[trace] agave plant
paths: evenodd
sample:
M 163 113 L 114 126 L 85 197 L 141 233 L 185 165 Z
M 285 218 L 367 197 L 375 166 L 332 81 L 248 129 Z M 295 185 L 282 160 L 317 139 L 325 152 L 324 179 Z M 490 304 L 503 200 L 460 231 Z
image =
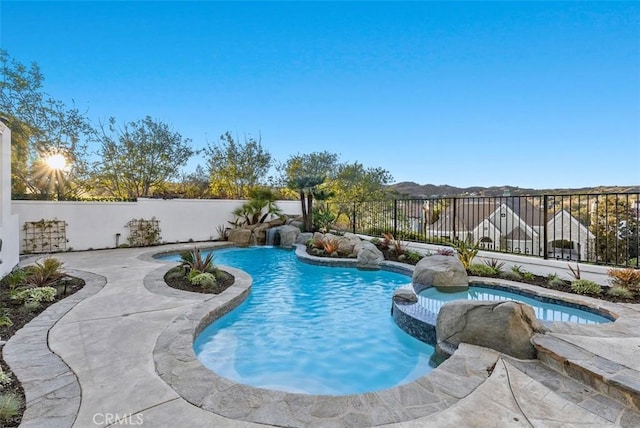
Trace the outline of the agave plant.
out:
M 192 251 L 186 251 L 181 253 L 181 260 L 180 266 L 185 267 L 191 271 L 193 270 L 204 273 L 205 272 L 210 272 L 216 269 L 213 263 L 214 255 L 211 251 L 204 256 L 199 248 L 195 247 Z
M 479 241 L 472 245 L 463 240 L 458 240 L 454 246 L 464 267 L 467 271 L 471 265 L 473 260 L 477 254 L 479 250 Z

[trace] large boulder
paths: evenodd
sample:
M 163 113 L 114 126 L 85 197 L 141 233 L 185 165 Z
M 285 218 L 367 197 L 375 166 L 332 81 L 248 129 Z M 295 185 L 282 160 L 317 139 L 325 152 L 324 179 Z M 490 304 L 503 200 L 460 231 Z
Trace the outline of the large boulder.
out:
M 338 251 L 343 254 L 354 256 L 356 255 L 355 251 L 355 247 L 361 242 L 361 239 L 356 235 L 352 233 L 347 232 L 340 238 L 339 242 Z
M 297 239 L 301 232 L 300 228 L 290 225 L 279 226 L 280 242 L 280 246 L 286 248 L 291 248 L 295 244 Z
M 436 287 L 439 291 L 448 292 L 460 291 L 468 288 L 468 276 L 466 270 L 460 261 L 456 257 L 441 255 L 433 255 L 431 256 L 422 258 L 415 267 L 412 279 L 418 293 L 423 288 L 430 286 Z
M 542 333 L 546 331 L 535 315 L 533 308 L 523 303 L 510 301 L 487 302 L 483 301 L 458 300 L 444 304 L 438 313 L 436 326 L 437 348 L 439 353 L 450 354 L 457 348 L 460 343 L 466 343 L 493 349 L 520 359 L 536 359 L 536 352 L 531 340 L 532 336 L 537 333 Z
M 300 233 L 296 239 L 296 244 L 301 244 L 306 245 L 309 240 L 313 238 L 313 233 L 309 232 L 303 232 L 305 233 Z
M 253 230 L 246 228 L 238 228 L 229 230 L 229 241 L 233 242 L 237 246 L 242 247 L 251 246 L 253 238 L 252 240 Z
M 270 227 L 269 223 L 262 223 L 253 229 L 253 231 L 258 245 L 264 245 L 266 241 L 266 232 Z
M 401 287 L 395 290 L 392 298 L 394 302 L 401 303 L 414 303 L 418 301 L 418 298 L 413 288 L 409 286 L 404 286 L 406 287 Z
M 379 265 L 384 259 L 384 255 L 375 245 L 370 242 L 366 241 L 361 241 L 354 249 L 357 253 L 357 260 L 358 262 L 357 267 L 365 269 L 379 269 Z

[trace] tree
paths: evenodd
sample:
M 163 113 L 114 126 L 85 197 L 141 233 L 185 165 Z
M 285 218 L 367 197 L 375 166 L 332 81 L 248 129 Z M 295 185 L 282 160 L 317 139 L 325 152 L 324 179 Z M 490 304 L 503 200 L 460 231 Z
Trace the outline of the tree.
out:
M 269 189 L 261 189 L 257 188 L 252 190 L 249 195 L 249 200 L 242 206 L 232 212 L 237 218 L 235 225 L 253 225 L 262 223 L 270 217 L 283 215 L 280 209 L 276 204 L 276 198 L 274 193 Z
M 212 194 L 223 198 L 240 199 L 248 198 L 253 189 L 265 183 L 266 176 L 272 164 L 271 154 L 262 147 L 260 137 L 256 140 L 249 136 L 244 138 L 244 143 L 237 142 L 230 133 L 227 132 L 221 136 L 218 144 L 209 146 L 206 150 L 208 157 L 210 180 L 210 187 Z
M 56 188 L 58 196 L 74 196 L 84 191 L 88 172 L 88 164 L 86 160 L 87 144 L 95 132 L 85 115 L 76 108 L 69 108 L 62 102 L 54 99 L 42 89 L 44 78 L 37 64 L 33 63 L 28 67 L 10 58 L 7 52 L 0 50 L 0 65 L 3 77 L 0 83 L 0 113 L 5 123 L 12 131 L 12 190 L 14 194 L 38 194 L 45 197 L 51 196 L 52 189 Z M 62 170 L 53 170 L 47 163 L 47 159 L 54 154 L 65 158 L 66 167 Z
M 196 153 L 190 146 L 190 139 L 182 137 L 180 133 L 174 131 L 166 124 L 148 116 L 143 119 L 125 124 L 121 129 L 117 129 L 115 119 L 111 117 L 108 128 L 109 134 L 102 125 L 100 138 L 101 148 L 99 152 L 102 159 L 99 165 L 101 182 L 102 187 L 114 196 L 123 198 L 146 197 L 151 195 L 153 189 L 171 179 L 178 178 L 181 167 Z
M 313 204 L 314 192 L 318 191 L 320 185 L 324 183 L 327 178 L 334 176 L 338 163 L 338 155 L 324 151 L 301 155 L 294 155 L 289 158 L 285 165 L 285 169 L 287 187 L 298 192 L 301 203 L 301 208 L 303 216 L 303 222 L 305 231 L 313 231 Z
M 358 202 L 383 200 L 387 196 L 387 192 L 385 188 L 393 179 L 390 173 L 386 170 L 382 168 L 365 168 L 362 163 L 355 162 L 352 164 L 345 164 L 339 165 L 332 187 L 337 199 L 344 201 Z
M 592 210 L 591 230 L 595 237 L 594 244 L 597 261 L 607 263 L 624 265 L 638 255 L 638 221 L 637 214 L 633 208 L 634 202 L 624 195 L 611 195 L 596 201 Z

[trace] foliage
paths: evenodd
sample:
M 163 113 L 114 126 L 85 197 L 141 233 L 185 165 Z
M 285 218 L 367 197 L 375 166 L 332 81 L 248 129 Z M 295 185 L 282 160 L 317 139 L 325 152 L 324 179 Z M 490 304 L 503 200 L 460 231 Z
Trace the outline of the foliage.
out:
M 523 279 L 525 279 L 527 281 L 532 281 L 535 279 L 535 275 L 533 273 L 529 272 L 524 272 L 522 273 Z
M 148 117 L 134 122 L 130 122 L 118 129 L 114 117 L 109 119 L 108 130 L 102 125 L 98 137 L 101 147 L 98 154 L 102 160 L 96 166 L 100 171 L 100 187 L 112 195 L 118 197 L 147 197 L 151 195 L 154 188 L 161 185 L 171 179 L 178 177 L 182 166 L 196 153 L 189 145 L 191 140 L 170 129 L 169 125 Z
M 202 272 L 204 273 L 199 273 L 189 278 L 190 282 L 194 285 L 198 285 L 204 288 L 210 288 L 216 286 L 216 278 L 212 273 L 208 272 Z
M 28 272 L 24 269 L 15 269 L 4 278 L 7 285 L 9 289 L 14 289 L 19 286 L 26 284 L 26 280 L 28 276 Z
M 87 153 L 87 144 L 91 139 L 94 131 L 86 115 L 74 107 L 70 108 L 43 90 L 44 77 L 36 63 L 26 66 L 12 59 L 6 51 L 0 49 L 0 73 L 3 77 L 0 81 L 0 114 L 3 118 L 3 122 L 12 130 L 12 154 L 11 161 L 12 183 L 12 193 L 17 194 L 29 193 L 39 195 L 44 199 L 58 198 L 63 199 L 69 196 L 76 196 L 86 191 L 88 170 Z M 65 158 L 67 165 L 64 170 L 54 170 L 46 165 L 45 160 L 48 155 L 59 154 Z
M 602 291 L 602 287 L 598 284 L 592 281 L 584 279 L 577 279 L 571 283 L 571 290 L 578 294 L 600 294 Z
M 268 218 L 272 216 L 281 216 L 282 212 L 276 204 L 276 198 L 273 192 L 268 189 L 254 189 L 249 192 L 250 200 L 232 212 L 237 217 L 236 221 L 230 223 L 235 226 L 244 225 L 253 225 L 262 223 Z
M 221 241 L 227 241 L 229 238 L 229 232 L 226 226 L 224 225 L 219 225 L 216 227 L 216 231 L 218 235 L 218 239 Z
M 11 299 L 23 304 L 38 306 L 43 302 L 53 302 L 57 293 L 56 289 L 52 287 L 33 287 L 20 290 L 15 290 L 11 292 Z
M 335 238 L 331 238 L 329 239 L 324 239 L 320 242 L 322 242 L 323 249 L 326 254 L 331 255 L 338 252 L 339 244 L 339 240 Z
M 12 377 L 11 373 L 8 373 L 3 370 L 1 366 L 0 367 L 0 390 L 9 385 L 12 381 Z
M 505 263 L 496 259 L 492 258 L 488 260 L 484 260 L 484 264 L 485 264 L 495 270 L 498 274 L 502 271 L 505 264 Z
M 209 252 L 204 255 L 197 246 L 193 250 L 180 253 L 181 260 L 180 266 L 188 268 L 190 271 L 207 272 L 214 272 L 216 268 L 213 262 L 215 256 L 213 252 Z
M 404 254 L 403 254 L 397 258 L 401 261 L 403 261 L 402 259 L 404 256 L 404 260 L 411 264 L 417 264 L 423 257 L 424 259 L 424 255 L 418 252 L 410 250 L 405 250 Z
M 36 261 L 35 265 L 26 268 L 27 276 L 25 283 L 31 287 L 46 287 L 54 283 L 60 279 L 65 275 L 61 270 L 64 264 L 55 258 L 47 258 L 42 261 Z
M 14 393 L 2 393 L 0 396 L 0 422 L 7 422 L 14 417 L 18 415 L 22 406 L 22 400 L 19 396 Z
M 639 226 L 637 216 L 632 205 L 633 201 L 626 197 L 617 195 L 610 195 L 596 200 L 596 208 L 591 215 L 591 231 L 595 236 L 595 249 L 597 260 L 601 262 L 624 265 L 628 259 L 638 257 L 639 239 Z
M 497 275 L 498 271 L 490 266 L 483 264 L 471 264 L 468 270 L 471 274 L 475 276 L 491 277 Z
M 450 256 L 454 256 L 456 253 L 453 249 L 449 248 L 438 248 L 437 253 L 435 254 L 439 255 Z
M 371 201 L 382 200 L 387 197 L 387 192 L 386 187 L 393 179 L 390 173 L 386 170 L 382 168 L 365 168 L 359 161 L 352 164 L 338 164 L 335 176 L 331 181 L 330 187 L 338 200 L 358 203 L 365 201 Z
M 551 247 L 557 249 L 573 249 L 573 242 L 565 239 L 559 239 L 561 240 L 556 240 L 551 242 Z
M 337 167 L 337 155 L 325 151 L 301 155 L 300 154 L 291 156 L 284 165 L 284 180 L 288 188 L 297 192 L 301 203 L 301 208 L 303 219 L 304 230 L 308 232 L 313 231 L 313 202 L 315 194 L 320 190 L 320 186 L 325 182 L 327 178 L 335 175 L 335 171 Z
M 611 284 L 615 287 L 622 287 L 626 288 L 630 290 L 640 291 L 640 269 L 628 268 L 624 269 L 608 269 L 608 275 L 611 279 L 610 278 Z
M 334 224 L 336 217 L 329 209 L 324 207 L 322 208 L 313 208 L 313 224 L 314 228 L 323 233 L 329 232 L 331 228 Z
M 244 136 L 244 143 L 241 143 L 228 132 L 220 136 L 219 145 L 209 145 L 206 151 L 208 158 L 210 181 L 210 189 L 212 194 L 218 197 L 236 199 L 243 199 L 250 197 L 250 193 L 255 187 L 266 184 L 263 180 L 272 165 L 271 154 L 262 147 L 260 136 L 257 140 L 249 136 Z
M 130 246 L 135 247 L 140 247 L 158 245 L 161 241 L 159 222 L 154 216 L 151 220 L 143 219 L 133 219 L 128 222 L 126 226 L 131 230 L 127 239 Z
M 634 296 L 634 292 L 630 290 L 627 288 L 620 286 L 615 286 L 613 287 L 612 287 L 607 290 L 607 294 L 611 296 L 620 298 L 625 299 L 632 299 Z
M 395 239 L 391 233 L 382 233 L 383 239 L 381 244 L 383 248 L 390 248 L 391 251 L 395 253 L 396 256 L 399 256 L 405 253 L 408 244 L 404 244 L 399 240 Z
M 547 284 L 552 287 L 557 287 L 564 286 L 565 282 L 561 279 L 559 278 L 557 274 L 553 273 L 550 273 L 547 277 Z
M 9 312 L 7 308 L 0 308 L 0 327 L 5 326 L 5 327 L 9 327 L 13 325 L 13 321 L 11 319 L 9 315 Z
M 522 279 L 522 275 L 517 271 L 511 270 L 507 271 L 505 271 L 500 273 L 500 277 L 505 279 L 510 280 L 518 281 Z
M 464 240 L 459 240 L 453 245 L 458 254 L 459 258 L 463 265 L 465 269 L 468 269 L 479 250 L 479 241 L 472 245 Z
M 572 274 L 572 275 L 576 281 L 577 280 L 581 279 L 580 267 L 579 264 L 576 264 L 576 268 L 575 269 L 569 264 L 568 263 L 568 267 Z

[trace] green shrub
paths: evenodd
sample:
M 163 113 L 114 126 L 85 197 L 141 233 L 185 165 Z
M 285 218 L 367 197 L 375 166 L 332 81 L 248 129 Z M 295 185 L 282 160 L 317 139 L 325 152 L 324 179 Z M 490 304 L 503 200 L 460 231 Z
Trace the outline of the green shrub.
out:
M 547 284 L 553 287 L 560 287 L 565 285 L 565 282 L 561 279 L 556 276 L 558 275 L 554 275 L 551 279 L 547 278 L 548 279 Z
M 607 294 L 614 297 L 617 297 L 625 299 L 630 299 L 634 297 L 634 293 L 630 290 L 624 287 L 618 286 L 614 286 L 607 291 Z
M 533 281 L 535 280 L 535 276 L 533 273 L 529 272 L 523 272 L 522 274 L 523 278 L 527 281 Z
M 54 300 L 57 292 L 56 288 L 50 287 L 36 287 L 32 288 L 29 288 L 12 292 L 10 296 L 12 300 L 15 300 L 26 305 L 39 305 L 43 302 L 50 302 Z
M 5 393 L 0 395 L 0 423 L 8 422 L 12 418 L 18 415 L 20 410 L 22 406 L 22 401 L 20 397 L 13 393 Z
M 503 279 L 518 281 L 522 279 L 522 275 L 519 272 L 512 270 L 508 271 L 505 271 L 500 274 L 500 277 L 505 278 Z
M 210 288 L 216 286 L 216 279 L 214 275 L 208 272 L 200 273 L 192 277 L 189 281 L 194 285 L 198 285 L 204 288 Z
M 421 254 L 415 251 L 410 250 L 406 250 L 404 255 L 406 256 L 406 260 L 410 263 L 413 264 L 417 264 L 424 256 Z
M 578 294 L 600 294 L 602 291 L 602 286 L 592 281 L 584 279 L 579 279 L 571 282 L 571 290 Z
M 11 374 L 6 372 L 0 367 L 0 390 L 7 386 L 8 385 L 12 382 L 12 378 Z
M 9 316 L 9 312 L 7 308 L 1 308 L 0 311 L 0 327 L 4 326 L 9 327 L 13 325 L 13 321 L 11 320 Z
M 23 269 L 16 269 L 9 274 L 4 278 L 3 282 L 5 282 L 10 290 L 12 290 L 20 286 L 25 285 L 28 276 L 27 272 Z
M 473 264 L 469 267 L 469 271 L 472 275 L 477 276 L 489 277 L 494 276 L 498 273 L 494 268 L 485 264 Z

